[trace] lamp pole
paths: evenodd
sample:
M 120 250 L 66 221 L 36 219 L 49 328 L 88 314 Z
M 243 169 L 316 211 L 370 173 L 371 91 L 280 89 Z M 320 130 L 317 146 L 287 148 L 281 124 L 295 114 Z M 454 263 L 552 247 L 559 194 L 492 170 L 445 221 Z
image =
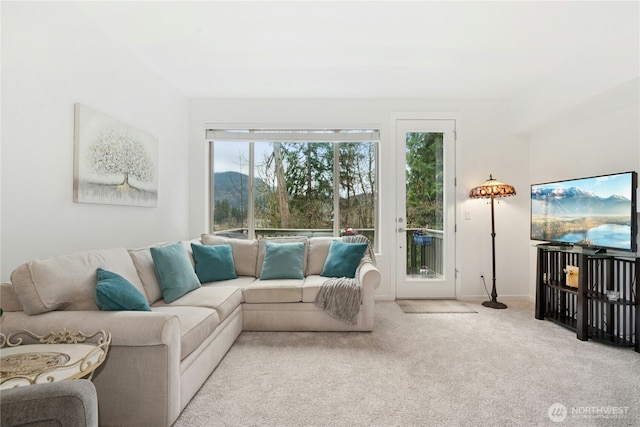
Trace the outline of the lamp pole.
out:
M 506 304 L 497 301 L 496 278 L 496 266 L 495 243 L 495 235 L 496 237 L 495 228 L 494 205 L 494 197 L 493 192 L 490 196 L 491 210 L 491 226 L 492 248 L 492 285 L 491 300 L 483 302 L 482 305 L 488 307 L 498 309 L 505 309 L 507 308 Z
M 494 197 L 507 197 L 516 195 L 516 189 L 511 185 L 505 184 L 494 179 L 490 173 L 489 179 L 484 184 L 471 189 L 469 197 L 474 199 L 481 198 L 490 198 L 491 210 L 491 226 L 492 248 L 492 287 L 491 300 L 483 302 L 482 305 L 490 308 L 499 309 L 503 309 L 507 308 L 506 304 L 501 303 L 497 301 L 496 280 L 496 275 L 495 232 Z

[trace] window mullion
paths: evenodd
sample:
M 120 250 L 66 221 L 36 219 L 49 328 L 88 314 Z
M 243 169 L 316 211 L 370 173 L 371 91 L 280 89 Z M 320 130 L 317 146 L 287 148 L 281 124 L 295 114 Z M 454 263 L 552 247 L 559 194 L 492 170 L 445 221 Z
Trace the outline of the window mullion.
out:
M 248 194 L 248 212 L 247 216 L 248 230 L 248 236 L 251 240 L 255 238 L 255 226 L 254 203 L 254 183 L 255 181 L 254 176 L 255 172 L 254 157 L 254 142 L 249 142 L 249 168 L 248 172 L 249 177 Z
M 212 232 L 214 231 L 214 217 L 215 211 L 213 194 L 214 186 L 214 153 L 215 145 L 214 141 L 209 141 L 209 195 L 210 195 L 208 204 L 209 220 L 209 231 Z
M 339 155 L 340 143 L 335 143 L 333 147 L 334 147 L 333 178 L 333 195 L 334 193 L 333 208 L 334 212 L 333 219 L 333 230 L 334 236 L 339 235 L 340 223 L 340 203 L 339 182 L 340 172 Z

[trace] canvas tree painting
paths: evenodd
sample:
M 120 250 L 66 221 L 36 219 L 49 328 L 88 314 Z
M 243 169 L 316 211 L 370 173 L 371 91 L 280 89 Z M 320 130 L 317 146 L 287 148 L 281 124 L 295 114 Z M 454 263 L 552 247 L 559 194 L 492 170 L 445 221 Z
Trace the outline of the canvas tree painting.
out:
M 75 159 L 74 182 L 74 201 L 81 203 L 93 203 L 157 207 L 157 174 L 158 140 L 152 136 L 81 104 L 75 104 Z

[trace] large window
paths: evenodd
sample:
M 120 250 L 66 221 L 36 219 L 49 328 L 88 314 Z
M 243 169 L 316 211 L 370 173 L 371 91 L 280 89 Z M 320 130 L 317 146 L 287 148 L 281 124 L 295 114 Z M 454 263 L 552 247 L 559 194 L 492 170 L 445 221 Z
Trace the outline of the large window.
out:
M 377 212 L 377 156 L 378 132 L 370 130 L 266 130 L 209 130 L 207 134 L 211 152 L 210 232 L 226 235 L 245 235 L 252 237 L 284 235 L 331 236 L 343 234 L 351 229 L 367 236 L 375 245 Z

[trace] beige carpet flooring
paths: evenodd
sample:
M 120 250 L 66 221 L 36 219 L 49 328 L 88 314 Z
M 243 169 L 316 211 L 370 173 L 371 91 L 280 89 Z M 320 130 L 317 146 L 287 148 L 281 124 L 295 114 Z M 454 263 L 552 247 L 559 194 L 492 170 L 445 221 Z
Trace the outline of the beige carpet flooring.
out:
M 376 303 L 375 331 L 371 333 L 318 333 L 244 332 L 175 423 L 176 427 L 213 426 L 640 426 L 640 355 L 631 349 L 614 347 L 592 341 L 583 342 L 575 339 L 575 333 L 551 322 L 535 320 L 533 303 L 500 299 L 510 306 L 505 310 L 488 309 L 475 302 L 468 304 L 477 310 L 478 314 L 405 314 L 395 302 Z M 563 422 L 554 422 L 548 414 L 553 404 L 552 416 L 561 417 L 566 412 Z

